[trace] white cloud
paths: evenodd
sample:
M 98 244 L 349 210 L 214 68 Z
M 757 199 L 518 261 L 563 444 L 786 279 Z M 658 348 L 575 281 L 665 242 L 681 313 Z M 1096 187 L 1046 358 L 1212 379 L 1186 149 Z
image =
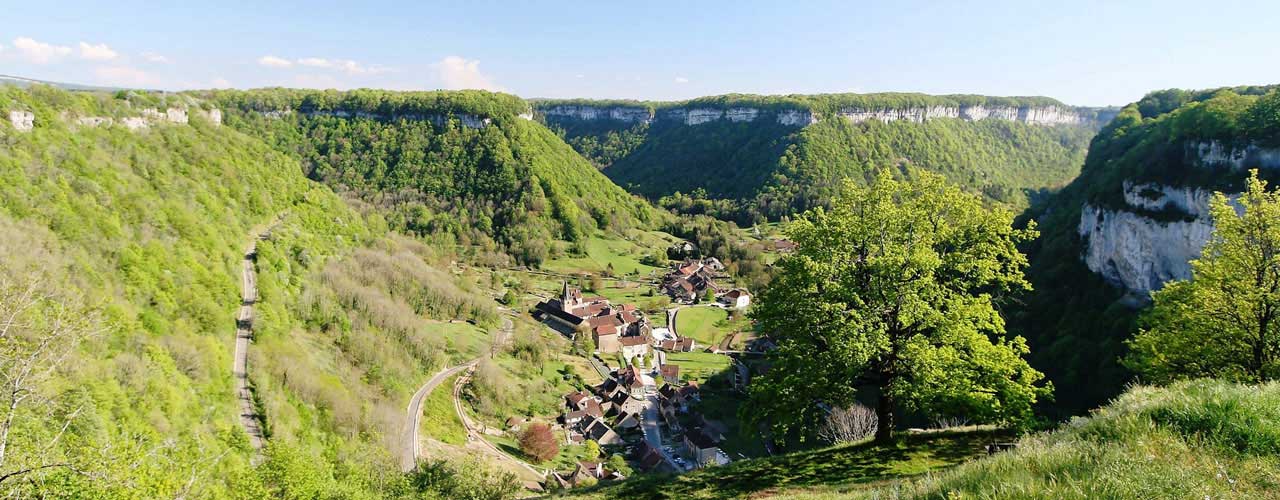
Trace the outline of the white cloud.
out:
M 212 88 L 230 88 L 234 86 L 226 79 L 221 77 L 217 77 L 211 83 Z
M 480 71 L 478 60 L 469 60 L 456 56 L 449 56 L 432 66 L 438 71 L 438 76 L 445 87 L 451 89 L 471 89 L 504 90 Z
M 172 61 L 165 56 L 152 52 L 144 52 L 140 55 L 143 59 L 149 62 L 159 64 L 167 64 Z
M 304 66 L 336 70 L 345 72 L 349 74 L 375 74 L 389 71 L 390 69 L 385 67 L 376 65 L 368 66 L 352 60 L 330 59 L 310 57 L 297 60 L 297 64 Z
M 264 66 L 282 68 L 292 66 L 293 63 L 289 60 L 270 55 L 261 57 L 257 60 L 258 64 Z
M 18 37 L 13 40 L 13 45 L 28 61 L 38 64 L 45 64 L 54 62 L 70 54 L 73 50 L 69 47 L 53 45 L 37 41 L 27 37 Z
M 108 61 L 116 59 L 119 54 L 104 43 L 93 45 L 82 41 L 79 44 L 79 52 L 82 59 L 97 61 Z
M 688 83 L 690 80 L 686 77 L 681 76 L 677 76 L 674 80 L 675 83 L 683 84 L 684 83 Z

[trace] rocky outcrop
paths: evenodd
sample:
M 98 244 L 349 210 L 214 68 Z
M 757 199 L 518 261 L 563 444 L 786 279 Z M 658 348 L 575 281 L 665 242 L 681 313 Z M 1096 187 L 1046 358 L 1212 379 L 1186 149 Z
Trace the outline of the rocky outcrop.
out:
M 109 117 L 88 116 L 74 118 L 77 125 L 90 127 L 109 126 L 114 123 L 114 119 Z
M 1226 144 L 1221 141 L 1199 141 L 1187 143 L 1186 152 L 1187 159 L 1191 164 L 1209 168 L 1229 168 L 1236 171 L 1252 168 L 1271 169 L 1280 168 L 1280 148 L 1264 148 L 1252 143 L 1241 145 L 1232 145 Z
M 34 114 L 28 111 L 14 110 L 9 111 L 9 119 L 14 129 L 24 132 L 27 131 L 31 131 L 34 127 Z
M 586 121 L 603 120 L 612 120 L 635 124 L 642 123 L 651 123 L 654 117 L 652 112 L 648 108 L 619 106 L 605 107 L 586 105 L 557 105 L 539 109 L 544 116 L 566 118 Z
M 1213 227 L 1206 219 L 1160 222 L 1127 210 L 1106 210 L 1087 203 L 1082 208 L 1078 232 L 1086 242 L 1083 259 L 1088 268 L 1113 284 L 1131 292 L 1143 294 L 1159 289 L 1165 282 L 1175 279 L 1188 279 L 1190 275 L 1189 261 L 1197 257 L 1212 233 Z
M 975 104 L 974 106 L 940 106 L 872 109 L 856 108 L 841 109 L 837 115 L 855 122 L 874 120 L 885 122 L 904 121 L 918 123 L 935 119 L 962 119 L 968 121 L 991 119 L 1014 121 L 1034 125 L 1078 125 L 1087 124 L 1098 118 L 1093 114 L 1083 113 L 1067 108 L 1056 106 L 1026 107 L 999 106 L 989 107 Z
M 794 109 L 778 111 L 776 117 L 777 123 L 789 126 L 798 126 L 802 127 L 819 122 L 814 113 L 808 110 Z
M 1128 209 L 1104 209 L 1088 203 L 1083 206 L 1077 231 L 1084 241 L 1083 259 L 1088 268 L 1115 285 L 1142 295 L 1159 288 L 1170 279 L 1190 279 L 1190 261 L 1198 256 L 1214 230 L 1208 209 L 1214 193 L 1204 189 L 1169 186 L 1151 183 L 1135 184 L 1124 182 L 1124 199 Z M 1168 215 L 1158 220 L 1147 215 L 1152 212 L 1163 212 Z M 1228 194 L 1232 201 L 1240 194 Z
M 222 123 L 222 114 L 220 110 L 216 108 L 214 108 L 207 110 L 203 110 L 199 112 L 202 117 L 216 126 L 220 126 Z

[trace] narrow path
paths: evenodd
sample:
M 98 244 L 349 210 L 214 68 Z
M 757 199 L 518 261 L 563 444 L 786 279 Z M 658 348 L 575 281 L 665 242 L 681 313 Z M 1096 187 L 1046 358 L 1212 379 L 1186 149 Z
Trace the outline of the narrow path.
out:
M 484 433 L 477 428 L 463 409 L 460 398 L 461 389 L 466 385 L 472 372 L 468 372 L 458 379 L 453 388 L 453 401 L 455 410 L 467 431 L 469 446 L 473 443 L 479 446 L 473 446 L 498 460 L 510 463 L 520 467 L 539 479 L 545 479 L 548 471 L 539 469 L 524 461 L 514 457 L 502 451 L 495 445 L 484 438 Z
M 254 451 L 250 462 L 256 464 L 261 462 L 265 438 L 261 425 L 261 418 L 257 413 L 247 374 L 247 355 L 249 344 L 252 339 L 252 327 L 255 304 L 257 300 L 256 277 L 256 246 L 258 241 L 269 237 L 270 227 L 260 230 L 255 228 L 252 239 L 244 254 L 242 262 L 242 301 L 237 315 L 233 367 L 239 411 L 239 419 L 250 439 L 250 443 Z

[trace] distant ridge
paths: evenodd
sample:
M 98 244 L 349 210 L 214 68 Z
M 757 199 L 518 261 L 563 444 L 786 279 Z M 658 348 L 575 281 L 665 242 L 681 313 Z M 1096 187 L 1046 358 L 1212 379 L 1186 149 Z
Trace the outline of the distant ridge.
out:
M 10 85 L 25 88 L 35 85 L 46 85 L 70 91 L 107 91 L 130 90 L 144 90 L 121 87 L 97 86 L 80 84 L 49 81 L 10 75 L 0 74 L 0 85 Z M 162 92 L 164 91 L 154 90 L 156 92 Z

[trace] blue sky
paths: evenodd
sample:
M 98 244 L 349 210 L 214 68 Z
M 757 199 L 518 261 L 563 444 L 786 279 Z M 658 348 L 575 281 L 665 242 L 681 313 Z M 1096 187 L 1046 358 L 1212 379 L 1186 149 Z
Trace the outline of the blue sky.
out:
M 906 91 L 1003 95 L 1045 95 L 1078 105 L 1125 104 L 1154 89 L 1280 83 L 1280 1 L 983 2 L 755 2 L 484 2 L 215 2 L 198 6 L 191 2 L 81 2 L 1 0 L 0 73 L 69 82 L 168 89 L 279 86 L 326 88 L 374 87 L 398 89 L 487 88 L 532 97 L 676 99 L 733 92 L 776 94 L 791 93 Z

